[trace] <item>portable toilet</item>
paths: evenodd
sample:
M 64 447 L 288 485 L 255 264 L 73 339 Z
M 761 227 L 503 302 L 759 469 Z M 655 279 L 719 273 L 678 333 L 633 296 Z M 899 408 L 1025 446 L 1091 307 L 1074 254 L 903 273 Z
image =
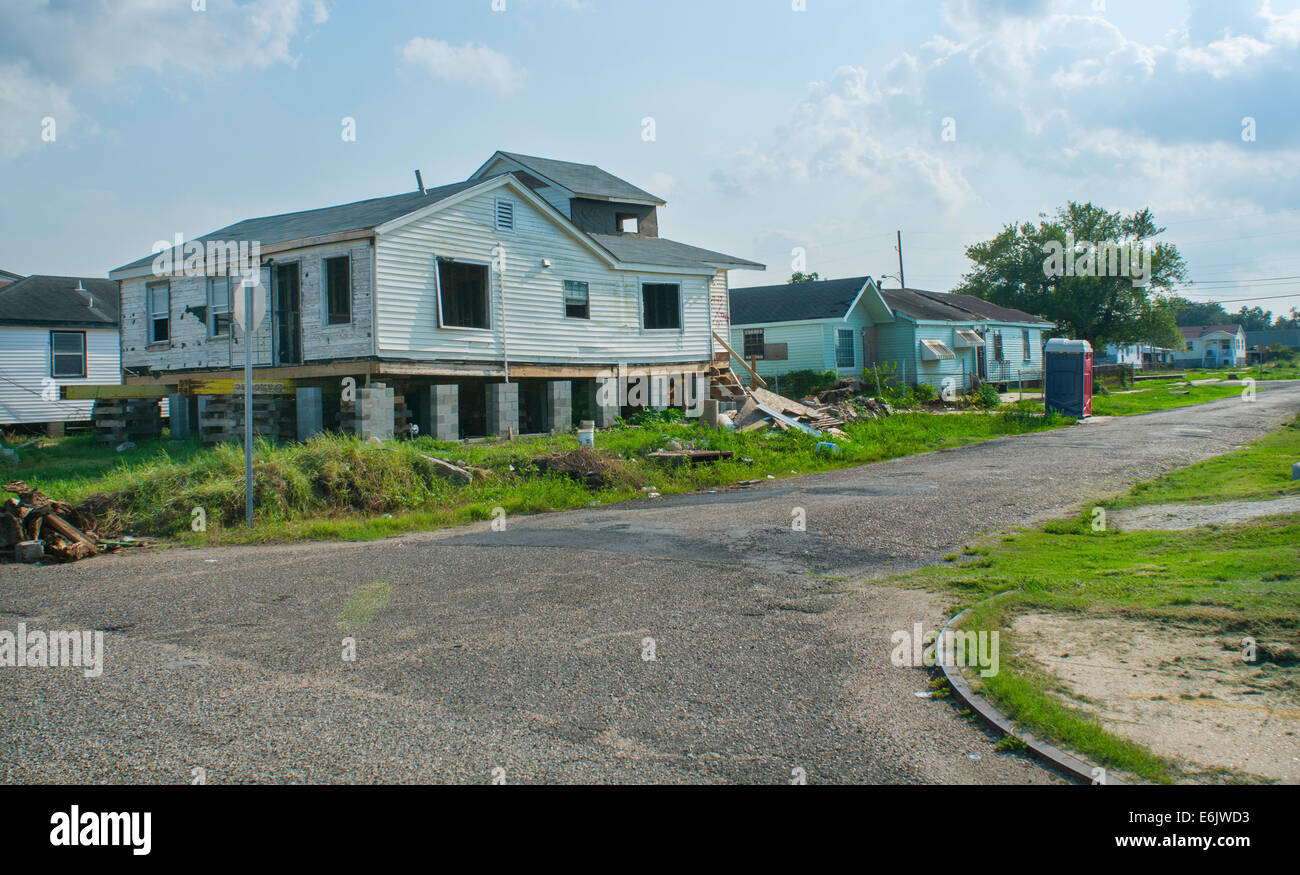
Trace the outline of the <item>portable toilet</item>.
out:
M 1093 349 L 1086 340 L 1055 338 L 1048 341 L 1044 349 L 1044 401 L 1046 410 L 1081 419 L 1092 415 Z

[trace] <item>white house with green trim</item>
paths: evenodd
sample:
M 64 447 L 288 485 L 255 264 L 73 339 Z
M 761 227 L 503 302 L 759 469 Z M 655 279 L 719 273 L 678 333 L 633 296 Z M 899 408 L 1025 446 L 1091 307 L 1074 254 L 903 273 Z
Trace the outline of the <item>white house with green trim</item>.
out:
M 1042 347 L 1053 325 L 1047 320 L 970 296 L 905 289 L 881 290 L 870 276 L 731 290 L 731 344 L 736 351 L 757 360 L 757 370 L 765 379 L 800 370 L 835 371 L 843 375 L 860 373 L 866 367 L 893 364 L 899 379 L 911 386 L 921 381 L 942 389 L 947 382 L 955 391 L 966 391 L 977 380 L 1005 385 L 1042 380 Z M 774 358 L 784 343 L 786 358 Z

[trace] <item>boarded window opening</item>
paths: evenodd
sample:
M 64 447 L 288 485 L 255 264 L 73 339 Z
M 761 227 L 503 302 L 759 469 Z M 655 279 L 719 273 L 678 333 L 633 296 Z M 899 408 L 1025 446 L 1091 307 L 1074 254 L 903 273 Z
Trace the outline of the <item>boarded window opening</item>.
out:
M 57 378 L 86 378 L 86 357 L 85 350 L 86 336 L 84 331 L 51 331 L 52 367 L 51 376 Z
M 765 349 L 765 329 L 743 329 L 743 354 L 746 359 L 755 358 L 763 358 Z
M 646 284 L 642 286 L 644 322 L 644 328 L 650 330 L 681 330 L 680 289 L 679 284 Z
M 325 290 L 327 318 L 326 324 L 330 325 L 345 324 L 351 322 L 351 293 L 350 256 L 342 256 L 323 260 L 323 283 Z
M 490 329 L 488 283 L 488 266 L 440 259 L 438 265 L 441 323 L 445 327 Z
M 564 286 L 565 310 L 566 318 L 577 319 L 590 319 L 589 296 L 589 286 L 587 282 L 565 281 Z

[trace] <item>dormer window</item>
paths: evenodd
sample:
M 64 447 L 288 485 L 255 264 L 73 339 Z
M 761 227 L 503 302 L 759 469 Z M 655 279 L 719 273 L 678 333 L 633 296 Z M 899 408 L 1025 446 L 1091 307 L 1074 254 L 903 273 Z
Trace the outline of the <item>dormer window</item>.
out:
M 636 215 L 619 213 L 616 218 L 619 233 L 635 235 L 639 233 L 639 221 Z

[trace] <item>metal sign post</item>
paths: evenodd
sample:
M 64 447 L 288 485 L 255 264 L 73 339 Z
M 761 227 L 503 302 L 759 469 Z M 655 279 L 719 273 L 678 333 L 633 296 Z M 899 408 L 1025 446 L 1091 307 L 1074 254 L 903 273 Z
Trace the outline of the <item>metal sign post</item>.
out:
M 245 428 L 244 440 L 246 471 L 245 481 L 247 525 L 251 528 L 254 524 L 253 445 L 253 353 L 252 346 L 253 336 L 265 315 L 266 307 L 260 291 L 260 271 L 256 268 L 246 274 L 241 284 L 244 289 L 244 295 L 233 303 L 234 317 L 244 331 L 245 359 L 244 402 Z

